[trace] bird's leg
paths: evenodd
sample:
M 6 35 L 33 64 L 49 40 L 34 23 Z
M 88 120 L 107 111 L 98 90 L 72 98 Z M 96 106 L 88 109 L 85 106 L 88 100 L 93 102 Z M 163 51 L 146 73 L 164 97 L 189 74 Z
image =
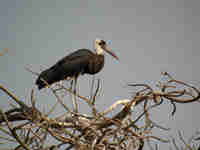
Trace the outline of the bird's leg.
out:
M 93 75 L 92 80 L 92 82 L 90 94 L 90 99 L 91 101 L 93 97 L 93 93 L 95 81 L 95 75 Z
M 70 91 L 73 91 L 73 78 L 70 83 L 70 89 L 69 87 Z
M 77 114 L 78 111 L 78 106 L 76 96 L 77 90 L 76 92 L 77 80 L 78 77 L 74 77 L 74 84 L 72 81 L 73 88 L 73 92 L 72 99 L 74 110 Z

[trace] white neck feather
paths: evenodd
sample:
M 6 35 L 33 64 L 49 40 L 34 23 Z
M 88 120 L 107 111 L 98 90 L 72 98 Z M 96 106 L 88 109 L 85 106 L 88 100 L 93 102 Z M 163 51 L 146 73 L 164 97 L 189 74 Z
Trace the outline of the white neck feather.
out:
M 99 55 L 103 55 L 104 53 L 104 51 L 101 46 L 97 45 L 96 48 L 96 53 Z

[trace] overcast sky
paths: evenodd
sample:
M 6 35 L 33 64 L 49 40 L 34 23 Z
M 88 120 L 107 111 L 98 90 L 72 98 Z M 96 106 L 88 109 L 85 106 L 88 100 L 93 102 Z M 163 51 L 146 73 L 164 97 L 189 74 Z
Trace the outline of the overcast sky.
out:
M 104 109 L 113 103 L 118 99 L 131 97 L 131 89 L 126 87 L 127 83 L 147 83 L 153 85 L 160 79 L 160 72 L 167 71 L 173 75 L 178 79 L 194 84 L 200 88 L 200 79 L 199 63 L 200 51 L 200 15 L 200 0 L 103 0 L 99 1 L 95 0 L 56 0 L 0 0 L 0 53 L 4 48 L 8 48 L 8 53 L 4 56 L 0 58 L 0 83 L 8 87 L 20 97 L 28 100 L 32 88 L 37 88 L 34 84 L 36 77 L 24 69 L 28 67 L 37 72 L 43 69 L 48 68 L 64 56 L 80 48 L 87 48 L 94 49 L 94 38 L 100 38 L 109 41 L 109 45 L 121 60 L 118 62 L 106 54 L 106 63 L 104 68 L 96 77 L 102 79 L 102 95 L 98 99 L 97 105 L 99 109 Z M 178 130 L 183 130 L 185 137 L 189 137 L 199 128 L 200 124 L 199 117 L 199 103 L 178 105 L 177 112 L 174 117 L 169 116 L 171 109 L 170 105 L 165 105 L 155 112 L 155 120 L 162 125 L 172 128 L 171 134 L 161 131 L 161 137 L 175 136 Z M 55 98 L 48 89 L 47 90 L 37 91 L 36 95 L 39 101 L 38 104 L 42 109 L 47 110 L 49 106 L 55 103 Z M 89 95 L 89 85 L 91 82 L 91 76 L 84 76 L 79 78 L 79 92 L 83 95 Z M 7 97 L 0 91 L 1 100 L 0 105 L 1 108 L 7 108 Z M 87 108 L 82 107 L 84 112 Z

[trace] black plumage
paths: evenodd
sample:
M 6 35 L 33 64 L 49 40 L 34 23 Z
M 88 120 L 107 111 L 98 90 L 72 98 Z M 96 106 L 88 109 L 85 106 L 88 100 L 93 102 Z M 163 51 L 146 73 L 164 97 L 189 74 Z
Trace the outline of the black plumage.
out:
M 80 49 L 70 54 L 59 61 L 54 65 L 48 69 L 43 71 L 39 76 L 37 80 L 36 79 L 36 84 L 37 84 L 39 89 L 41 89 L 47 85 L 48 82 L 49 86 L 50 85 L 58 81 L 66 79 L 68 77 L 78 77 L 78 75 L 83 74 L 93 74 L 97 73 L 103 68 L 104 64 L 104 55 L 98 55 L 87 49 Z M 45 81 L 47 82 L 46 84 Z
M 96 40 L 95 43 L 96 50 L 97 54 L 87 49 L 80 49 L 66 56 L 54 65 L 48 69 L 43 71 L 39 76 L 36 81 L 36 85 L 38 86 L 38 90 L 44 88 L 47 84 L 50 85 L 54 83 L 65 79 L 69 77 L 73 77 L 77 78 L 80 75 L 86 74 L 90 74 L 92 75 L 98 73 L 103 68 L 104 64 L 104 59 L 103 50 L 107 51 L 110 54 L 117 59 L 119 58 L 115 55 L 115 54 L 111 52 L 111 50 L 107 48 L 105 41 L 101 40 Z

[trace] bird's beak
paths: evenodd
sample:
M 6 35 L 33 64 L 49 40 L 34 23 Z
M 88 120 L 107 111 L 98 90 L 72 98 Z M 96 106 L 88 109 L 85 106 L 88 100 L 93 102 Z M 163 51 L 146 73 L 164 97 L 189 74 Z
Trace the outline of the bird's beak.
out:
M 113 50 L 108 47 L 106 46 L 108 45 L 104 45 L 102 48 L 108 53 L 116 59 L 119 60 L 118 56 L 112 51 Z

